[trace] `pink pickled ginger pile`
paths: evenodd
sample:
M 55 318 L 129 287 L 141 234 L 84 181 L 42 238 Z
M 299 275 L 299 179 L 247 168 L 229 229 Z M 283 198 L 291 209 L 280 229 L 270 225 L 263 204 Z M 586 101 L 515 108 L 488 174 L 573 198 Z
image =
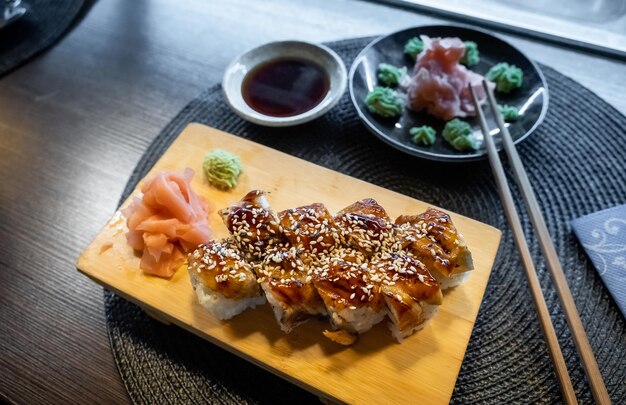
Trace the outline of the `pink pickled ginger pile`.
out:
M 455 117 L 474 116 L 476 113 L 468 86 L 470 82 L 480 101 L 484 101 L 486 96 L 482 84 L 483 76 L 469 70 L 459 63 L 465 52 L 465 44 L 458 38 L 430 38 L 426 36 L 420 36 L 424 44 L 424 49 L 417 57 L 408 91 L 409 108 L 417 112 L 424 111 L 440 119 L 449 120 Z
M 171 277 L 184 260 L 185 254 L 199 245 L 207 242 L 212 238 L 208 223 L 208 208 L 205 202 L 192 191 L 190 183 L 195 171 L 187 167 L 182 173 L 172 172 L 160 173 L 144 181 L 141 185 L 142 196 L 134 197 L 132 203 L 121 211 L 127 220 L 128 232 L 126 236 L 128 243 L 133 249 L 143 252 L 139 267 L 147 274 L 167 278 Z

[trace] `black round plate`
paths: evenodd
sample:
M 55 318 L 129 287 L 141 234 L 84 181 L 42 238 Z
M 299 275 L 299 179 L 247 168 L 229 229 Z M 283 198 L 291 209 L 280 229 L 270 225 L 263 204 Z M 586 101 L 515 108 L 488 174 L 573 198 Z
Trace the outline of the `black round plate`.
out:
M 380 63 L 388 63 L 398 66 L 406 66 L 410 74 L 414 64 L 403 53 L 404 44 L 411 38 L 422 35 L 433 37 L 458 37 L 465 41 L 469 40 L 477 43 L 480 54 L 480 63 L 470 69 L 485 76 L 490 67 L 501 61 L 516 65 L 523 70 L 524 80 L 522 88 L 508 94 L 496 92 L 496 99 L 499 104 L 507 104 L 519 108 L 520 115 L 517 121 L 507 125 L 514 142 L 518 143 L 532 133 L 544 119 L 548 106 L 548 89 L 543 75 L 538 66 L 513 46 L 501 39 L 481 30 L 460 26 L 433 25 L 406 29 L 375 40 L 366 47 L 356 58 L 351 68 L 349 76 L 349 88 L 352 101 L 362 121 L 377 136 L 390 145 L 409 154 L 433 160 L 446 161 L 464 161 L 481 159 L 487 155 L 483 142 L 483 137 L 476 117 L 462 118 L 473 126 L 474 135 L 480 142 L 480 149 L 472 152 L 458 152 L 446 143 L 440 135 L 445 122 L 425 113 L 417 113 L 405 108 L 400 118 L 383 118 L 369 112 L 364 103 L 365 96 L 378 84 L 377 68 Z M 428 124 L 437 130 L 438 136 L 435 144 L 428 146 L 418 146 L 410 141 L 409 128 Z M 493 135 L 499 132 L 488 107 L 484 109 L 488 123 Z M 496 145 L 500 148 L 499 137 L 495 137 Z

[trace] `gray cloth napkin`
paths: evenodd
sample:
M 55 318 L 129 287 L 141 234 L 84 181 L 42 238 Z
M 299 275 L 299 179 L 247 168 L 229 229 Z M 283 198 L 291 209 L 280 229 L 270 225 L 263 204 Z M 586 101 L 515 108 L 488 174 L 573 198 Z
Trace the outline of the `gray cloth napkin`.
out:
M 572 221 L 572 226 L 575 233 L 618 306 L 622 313 L 626 318 L 626 205 L 621 205 L 581 217 Z

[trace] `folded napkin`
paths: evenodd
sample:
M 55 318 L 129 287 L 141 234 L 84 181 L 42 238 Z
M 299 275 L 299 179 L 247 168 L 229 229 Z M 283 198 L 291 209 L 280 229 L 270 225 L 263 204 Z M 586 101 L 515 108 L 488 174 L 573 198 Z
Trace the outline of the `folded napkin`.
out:
M 572 221 L 572 226 L 574 231 L 589 257 L 602 278 L 609 291 L 615 300 L 622 313 L 626 318 L 626 205 L 622 205 L 584 216 Z

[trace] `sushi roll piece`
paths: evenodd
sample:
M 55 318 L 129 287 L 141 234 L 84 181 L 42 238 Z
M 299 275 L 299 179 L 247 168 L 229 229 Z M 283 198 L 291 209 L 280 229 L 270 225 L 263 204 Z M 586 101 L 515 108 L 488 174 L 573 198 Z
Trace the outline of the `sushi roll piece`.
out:
M 257 267 L 258 280 L 274 312 L 277 321 L 284 332 L 289 333 L 296 327 L 313 317 L 326 315 L 326 310 L 322 300 L 312 282 L 312 274 L 311 259 L 302 254 L 302 250 L 293 246 L 289 247 L 276 247 L 266 255 L 261 265 Z
M 338 229 L 331 215 L 325 206 L 321 202 L 286 210 L 279 213 L 280 224 L 286 237 L 292 245 L 302 249 L 305 253 L 313 255 L 328 253 L 341 244 L 341 237 Z
M 338 258 L 333 258 L 318 269 L 313 278 L 313 282 L 324 303 L 329 314 L 329 320 L 334 329 L 344 330 L 350 334 L 358 334 L 366 332 L 374 325 L 383 320 L 386 314 L 384 301 L 380 291 L 380 285 L 371 279 L 371 275 L 367 263 L 359 264 Z
M 471 253 L 461 234 L 456 229 L 449 215 L 439 210 L 429 207 L 424 213 L 417 215 L 399 216 L 395 222 L 400 246 L 415 256 L 418 260 L 422 262 L 431 273 L 440 283 L 443 290 L 454 287 L 465 281 L 474 267 Z
M 360 251 L 367 256 L 371 256 L 384 248 L 387 248 L 393 245 L 394 239 L 393 224 L 383 207 L 378 204 L 374 199 L 368 198 L 356 202 L 338 212 L 334 219 L 336 224 L 341 230 L 344 239 L 347 245 Z
M 239 201 L 220 211 L 223 221 L 226 226 L 246 258 L 253 261 L 261 260 L 267 251 L 273 247 L 285 243 L 286 241 L 276 215 L 271 209 L 267 200 L 265 191 L 257 190 L 252 190 Z
M 421 262 L 408 253 L 400 251 L 392 253 L 384 253 L 374 258 L 370 263 L 370 267 L 375 274 L 374 280 L 380 279 L 380 289 L 385 301 L 391 321 L 389 327 L 394 337 L 399 342 L 424 327 L 428 320 L 434 316 L 443 298 L 439 284 Z
M 251 265 L 245 261 L 243 257 L 231 240 L 223 240 L 221 241 L 213 241 L 201 245 L 188 256 L 188 269 L 192 285 L 200 303 L 206 310 L 220 320 L 227 320 L 249 308 L 253 308 L 264 303 L 265 299 L 261 292 Z

